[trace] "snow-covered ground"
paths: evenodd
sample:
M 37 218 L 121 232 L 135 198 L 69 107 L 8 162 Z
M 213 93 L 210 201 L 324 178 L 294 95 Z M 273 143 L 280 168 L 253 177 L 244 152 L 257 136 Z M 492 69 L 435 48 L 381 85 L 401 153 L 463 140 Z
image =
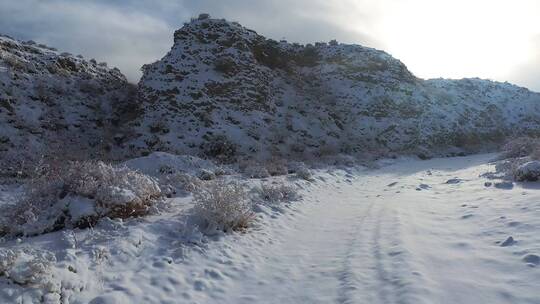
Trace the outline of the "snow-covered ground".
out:
M 302 190 L 303 200 L 276 208 L 260 207 L 256 226 L 246 232 L 208 238 L 191 230 L 187 213 L 191 197 L 175 198 L 168 201 L 170 208 L 161 214 L 125 221 L 103 221 L 95 229 L 58 232 L 23 240 L 0 243 L 1 248 L 27 248 L 50 251 L 55 255 L 47 271 L 45 287 L 62 293 L 51 293 L 42 297 L 43 293 L 0 277 L 0 303 L 11 303 L 235 303 L 540 303 L 540 192 L 538 183 L 515 184 L 513 188 L 500 189 L 485 183 L 494 182 L 478 176 L 493 169 L 488 163 L 496 155 L 490 154 L 456 158 L 436 159 L 425 161 L 402 159 L 384 163 L 381 169 L 318 170 L 313 183 L 282 177 L 288 183 L 296 183 Z

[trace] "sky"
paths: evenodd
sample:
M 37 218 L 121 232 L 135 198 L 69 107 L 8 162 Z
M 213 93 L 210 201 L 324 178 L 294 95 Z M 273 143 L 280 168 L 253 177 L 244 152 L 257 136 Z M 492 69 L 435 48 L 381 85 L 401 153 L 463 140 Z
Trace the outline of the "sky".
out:
M 121 69 L 131 82 L 137 82 L 142 65 L 160 59 L 172 47 L 173 32 L 192 17 L 202 12 L 209 13 L 214 17 L 236 21 L 270 38 L 306 43 L 336 39 L 341 42 L 359 44 L 384 50 L 404 62 L 415 75 L 422 78 L 451 78 L 478 77 L 501 81 L 508 81 L 540 92 L 540 0 L 264 0 L 17 0 L 0 0 L 0 32 L 22 40 L 34 40 L 76 54 L 106 62 Z

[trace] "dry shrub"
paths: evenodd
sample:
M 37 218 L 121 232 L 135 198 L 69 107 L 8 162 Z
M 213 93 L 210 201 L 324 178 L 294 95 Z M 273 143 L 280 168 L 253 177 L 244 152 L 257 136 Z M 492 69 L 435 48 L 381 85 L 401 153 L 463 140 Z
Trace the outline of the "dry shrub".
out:
M 249 178 L 265 178 L 270 177 L 270 174 L 265 166 L 253 160 L 243 160 L 239 162 L 239 168 L 240 172 Z
M 513 176 L 516 181 L 522 181 L 520 182 L 526 181 L 531 182 L 538 181 L 540 178 L 540 161 L 531 161 L 522 164 L 514 168 L 512 172 L 513 172 Z
M 177 189 L 188 192 L 193 192 L 197 189 L 202 185 L 202 180 L 197 177 L 186 173 L 178 172 L 179 173 L 174 173 L 166 175 L 162 184 L 167 184 Z
M 201 146 L 202 153 L 207 157 L 219 161 L 223 163 L 234 163 L 237 159 L 237 145 L 232 142 L 227 136 L 219 134 L 221 135 L 216 135 L 204 136 L 205 142 Z
M 314 181 L 313 176 L 313 175 L 310 169 L 304 166 L 300 166 L 296 171 L 296 176 L 301 179 L 308 181 Z
M 194 214 L 204 222 L 204 232 L 211 233 L 218 231 L 228 232 L 247 228 L 254 219 L 254 215 L 251 204 L 244 186 L 236 182 L 226 182 L 222 180 L 208 182 L 194 193 L 194 199 L 195 203 L 194 210 Z
M 5 55 L 0 59 L 3 59 L 7 65 L 13 69 L 19 71 L 24 71 L 26 66 L 24 62 L 19 59 L 15 56 L 8 54 L 9 55 Z
M 524 157 L 528 156 L 532 154 L 535 157 L 540 157 L 540 139 L 536 138 L 528 137 L 520 137 L 508 141 L 503 147 L 502 157 L 503 159 Z
M 286 160 L 280 158 L 274 157 L 268 161 L 266 162 L 265 167 L 268 172 L 271 176 L 286 175 L 288 174 L 288 165 Z
M 0 251 L 0 277 L 2 276 L 14 283 L 24 286 L 37 286 L 49 290 L 56 289 L 51 273 L 51 267 L 56 261 L 55 255 L 51 252 L 27 248 L 10 249 L 2 248 Z
M 298 193 L 297 189 L 291 186 L 288 186 L 284 184 L 270 185 L 264 184 L 260 186 L 262 187 L 255 189 L 259 196 L 264 202 L 272 204 L 278 204 L 282 202 L 287 202 L 296 201 L 300 199 L 300 195 Z
M 98 161 L 87 161 L 85 162 L 69 162 L 61 164 L 50 164 L 43 166 L 41 175 L 30 180 L 26 186 L 26 192 L 20 201 L 12 205 L 4 205 L 1 210 L 0 226 L 5 233 L 12 235 L 36 235 L 67 228 L 77 227 L 82 228 L 94 225 L 102 217 L 119 218 L 126 218 L 145 215 L 161 195 L 161 191 L 156 181 L 147 176 L 124 167 L 117 167 Z

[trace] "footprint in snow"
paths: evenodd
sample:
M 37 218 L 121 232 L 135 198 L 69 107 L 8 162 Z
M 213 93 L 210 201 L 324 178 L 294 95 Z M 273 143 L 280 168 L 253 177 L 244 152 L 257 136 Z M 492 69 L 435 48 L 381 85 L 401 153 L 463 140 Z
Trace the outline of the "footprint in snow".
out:
M 446 184 L 457 184 L 462 182 L 462 180 L 458 178 L 453 178 L 448 180 L 447 179 Z
M 392 187 L 398 184 L 398 182 L 393 182 L 389 184 L 388 183 L 387 187 Z
M 534 267 L 540 264 L 540 256 L 539 256 L 535 254 L 528 254 L 524 256 L 523 256 L 522 260 L 528 265 L 532 267 Z
M 466 219 L 470 218 L 474 216 L 473 214 L 466 214 L 462 216 L 461 215 L 461 219 Z
M 507 190 L 513 189 L 514 185 L 512 182 L 499 182 L 494 184 L 495 188 Z
M 426 184 L 420 184 L 416 189 L 417 191 L 426 190 L 431 188 L 432 187 Z

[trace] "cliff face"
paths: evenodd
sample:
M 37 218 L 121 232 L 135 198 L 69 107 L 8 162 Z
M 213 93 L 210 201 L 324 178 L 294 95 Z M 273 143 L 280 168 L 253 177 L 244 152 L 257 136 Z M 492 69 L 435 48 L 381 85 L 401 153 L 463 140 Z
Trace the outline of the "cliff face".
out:
M 391 151 L 412 153 L 466 152 L 475 150 L 515 133 L 536 133 L 540 126 L 540 95 L 512 85 L 476 79 L 452 80 L 421 80 L 412 75 L 402 63 L 384 52 L 360 46 L 331 43 L 320 43 L 305 46 L 270 40 L 238 24 L 216 19 L 200 18 L 186 25 L 175 33 L 173 48 L 161 60 L 143 67 L 144 74 L 138 86 L 144 113 L 136 123 L 138 137 L 130 141 L 130 149 L 136 153 L 154 150 L 162 150 L 229 159 L 237 155 L 262 158 L 275 156 L 290 157 L 308 157 L 339 153 L 382 153 Z
M 124 120 L 125 113 L 118 115 L 135 93 L 135 88 L 129 85 L 118 69 L 108 69 L 104 63 L 99 64 L 94 60 L 86 61 L 80 56 L 76 57 L 33 42 L 21 42 L 0 35 L 0 158 L 14 169 L 26 160 L 35 159 L 45 155 L 66 158 L 79 158 L 106 157 L 111 149 L 115 130 Z

